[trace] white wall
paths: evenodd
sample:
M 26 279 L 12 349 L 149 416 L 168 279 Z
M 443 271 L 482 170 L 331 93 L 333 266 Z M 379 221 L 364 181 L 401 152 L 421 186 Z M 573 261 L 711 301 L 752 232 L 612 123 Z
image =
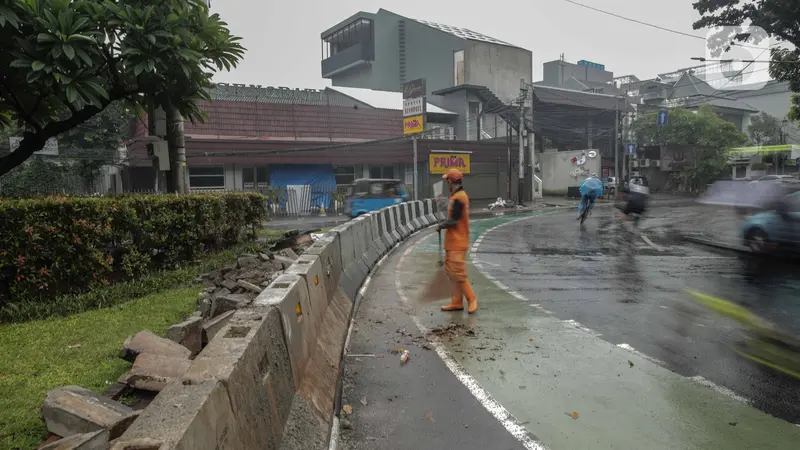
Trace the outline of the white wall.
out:
M 524 79 L 527 84 L 532 82 L 533 57 L 529 50 L 477 41 L 468 41 L 467 48 L 465 52 L 467 84 L 473 84 L 486 86 L 503 101 L 507 102 L 518 97 L 520 92 L 520 79 Z
M 568 187 L 578 187 L 586 176 L 572 177 L 569 173 L 578 167 L 570 161 L 574 157 L 580 158 L 583 150 L 576 150 L 574 151 L 550 152 L 550 151 L 536 155 L 540 162 L 541 173 L 539 175 L 542 180 L 542 188 L 543 193 L 553 195 L 566 195 Z M 587 158 L 584 167 L 588 172 L 588 174 L 595 173 L 600 174 L 601 170 L 601 158 L 598 151 L 594 150 L 599 154 L 594 158 Z M 590 152 L 587 148 L 586 153 Z

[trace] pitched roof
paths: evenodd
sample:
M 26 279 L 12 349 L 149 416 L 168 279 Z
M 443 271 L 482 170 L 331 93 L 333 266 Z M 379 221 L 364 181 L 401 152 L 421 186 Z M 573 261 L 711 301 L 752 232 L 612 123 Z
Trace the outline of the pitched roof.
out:
M 494 38 L 485 35 L 468 29 L 427 21 L 426 20 L 412 19 L 419 23 L 461 38 L 469 40 L 491 43 L 512 47 L 518 47 L 504 41 Z
M 705 82 L 688 72 L 685 72 L 673 85 L 669 98 L 672 99 L 688 97 L 699 95 L 713 95 L 717 91 Z

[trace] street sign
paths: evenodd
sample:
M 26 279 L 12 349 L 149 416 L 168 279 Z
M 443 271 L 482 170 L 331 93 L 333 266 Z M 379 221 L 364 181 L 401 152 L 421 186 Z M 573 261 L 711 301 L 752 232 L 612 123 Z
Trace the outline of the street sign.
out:
M 625 144 L 625 155 L 630 156 L 635 156 L 636 152 L 636 145 L 634 144 Z
M 658 112 L 657 119 L 657 125 L 659 126 L 663 126 L 668 124 L 668 111 L 666 110 L 662 110 Z

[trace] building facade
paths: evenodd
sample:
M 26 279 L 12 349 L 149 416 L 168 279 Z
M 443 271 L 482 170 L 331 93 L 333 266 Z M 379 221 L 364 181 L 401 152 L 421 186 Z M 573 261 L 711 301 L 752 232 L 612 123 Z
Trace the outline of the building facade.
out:
M 455 112 L 461 117 L 454 129 L 456 138 L 468 140 L 491 139 L 506 136 L 509 117 L 497 113 L 502 106 L 516 103 L 522 86 L 532 82 L 532 52 L 471 30 L 405 17 L 380 8 L 377 13 L 359 12 L 322 32 L 322 51 L 321 72 L 323 77 L 331 80 L 334 87 L 340 86 L 399 92 L 403 83 L 424 77 L 429 102 Z M 481 87 L 492 95 L 476 96 L 461 92 L 449 92 L 451 88 L 468 85 Z M 498 104 L 488 109 L 486 97 Z M 518 118 L 513 127 L 518 128 Z

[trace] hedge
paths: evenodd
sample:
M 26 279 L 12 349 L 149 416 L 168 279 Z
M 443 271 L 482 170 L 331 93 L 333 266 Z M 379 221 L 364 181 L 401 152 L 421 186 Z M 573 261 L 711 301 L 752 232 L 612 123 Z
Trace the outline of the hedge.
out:
M 0 306 L 10 303 L 52 297 L 60 294 L 81 292 L 92 288 L 134 278 L 150 271 L 179 267 L 197 259 L 202 252 L 238 244 L 248 231 L 252 236 L 267 214 L 264 196 L 256 193 L 227 193 L 174 196 L 170 195 L 129 195 L 109 197 L 52 197 L 28 199 L 0 199 Z

